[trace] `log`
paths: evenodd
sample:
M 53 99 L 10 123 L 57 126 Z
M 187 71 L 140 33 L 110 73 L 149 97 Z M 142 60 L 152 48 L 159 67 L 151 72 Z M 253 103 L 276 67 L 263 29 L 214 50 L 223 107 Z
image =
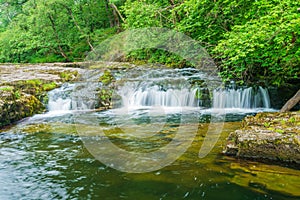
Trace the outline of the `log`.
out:
M 285 112 L 290 111 L 299 101 L 300 103 L 300 88 L 297 93 L 290 99 L 287 101 L 285 105 L 281 108 L 280 112 Z

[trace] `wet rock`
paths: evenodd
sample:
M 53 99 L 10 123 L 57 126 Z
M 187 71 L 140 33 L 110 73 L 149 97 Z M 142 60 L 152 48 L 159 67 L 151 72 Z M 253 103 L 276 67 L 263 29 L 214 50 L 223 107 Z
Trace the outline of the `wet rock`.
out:
M 244 119 L 241 129 L 237 130 L 229 135 L 224 153 L 228 155 L 247 158 L 262 159 L 290 162 L 300 164 L 300 111 L 296 112 L 282 113 L 260 113 L 255 116 L 249 116 Z
M 112 74 L 110 70 L 105 70 L 102 76 L 100 76 L 99 80 L 103 85 L 107 86 L 116 80 L 115 79 L 115 78 Z
M 115 94 L 114 91 L 116 88 L 116 83 L 115 85 L 116 79 L 110 70 L 105 70 L 103 74 L 99 77 L 99 83 L 101 83 L 101 87 L 97 90 L 97 97 L 98 101 L 96 107 L 97 108 L 103 108 L 107 109 L 108 108 L 112 108 L 113 104 L 119 102 L 120 105 L 120 103 L 121 97 Z
M 293 196 L 298 197 L 300 196 L 299 183 L 299 170 L 282 166 L 248 161 L 244 162 L 240 160 L 236 163 L 235 160 L 231 160 L 230 169 L 235 171 L 234 175 L 231 177 L 230 181 L 234 184 L 240 185 L 240 186 L 249 188 L 249 189 L 260 193 L 264 193 L 272 191 L 275 193 L 279 192 L 288 196 Z
M 61 85 L 62 83 L 76 80 L 84 70 L 79 68 L 67 68 L 63 65 L 52 64 L 34 65 L 25 64 L 27 65 L 0 65 L 0 127 L 10 124 L 24 118 L 44 111 L 45 107 L 42 102 L 46 103 L 47 99 L 47 92 Z
M 35 97 L 32 95 L 21 92 L 17 95 L 14 91 L 1 91 L 0 89 L 0 94 L 1 98 L 0 103 L 0 127 L 10 124 L 16 121 L 33 115 L 34 114 L 38 113 L 43 112 L 45 108 L 43 104 Z

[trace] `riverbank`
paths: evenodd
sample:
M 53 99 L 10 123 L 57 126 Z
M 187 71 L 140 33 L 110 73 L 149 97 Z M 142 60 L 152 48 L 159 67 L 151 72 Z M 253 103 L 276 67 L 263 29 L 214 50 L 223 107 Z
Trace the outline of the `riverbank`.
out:
M 300 165 L 300 111 L 296 112 L 276 113 L 259 113 L 255 116 L 249 116 L 244 119 L 241 128 L 231 133 L 227 139 L 224 154 L 240 158 L 245 158 L 265 161 L 273 161 Z
M 0 65 L 0 128 L 13 123 L 24 118 L 29 117 L 35 114 L 45 112 L 48 99 L 47 92 L 59 87 L 66 82 L 71 82 L 79 80 L 82 75 L 86 73 L 88 69 L 93 70 L 99 70 L 104 72 L 107 70 L 120 70 L 134 67 L 135 65 L 129 63 L 111 62 L 75 62 L 73 63 L 53 63 L 31 64 L 4 64 Z M 109 108 L 110 104 L 111 92 L 110 80 L 99 92 L 99 107 L 103 107 L 105 109 Z M 106 73 L 102 78 L 106 79 Z M 101 82 L 104 80 L 98 80 Z
M 21 65 L 14 65 L 8 64 L 4 65 L 0 65 L 0 127 L 8 125 L 22 119 L 45 111 L 45 106 L 47 102 L 47 92 L 62 85 L 65 82 L 75 81 L 83 73 L 83 69 L 77 68 L 70 64 L 57 64 L 38 64 L 33 65 L 29 64 Z

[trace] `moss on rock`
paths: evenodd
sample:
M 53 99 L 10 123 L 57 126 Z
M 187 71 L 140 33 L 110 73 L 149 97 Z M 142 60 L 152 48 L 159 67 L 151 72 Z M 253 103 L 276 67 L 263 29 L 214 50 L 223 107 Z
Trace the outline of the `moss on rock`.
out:
M 112 96 L 117 97 L 116 96 L 116 95 L 114 96 L 114 91 L 116 87 L 115 82 L 116 80 L 114 76 L 110 70 L 105 70 L 103 74 L 99 77 L 99 82 L 101 83 L 101 87 L 99 88 L 97 92 L 98 100 L 97 107 L 101 107 L 105 109 L 110 108 L 112 107 L 113 101 L 117 100 Z
M 16 121 L 33 115 L 34 114 L 38 113 L 43 112 L 45 108 L 44 106 L 35 96 L 21 92 L 20 91 L 20 96 L 16 96 L 14 92 L 15 91 L 0 91 L 1 100 L 0 101 L 0 127 L 11 124 L 12 123 Z
M 224 153 L 230 155 L 247 158 L 263 159 L 280 161 L 297 163 L 300 164 L 300 111 L 296 112 L 282 113 L 258 113 L 255 117 L 251 116 L 246 117 L 243 121 L 241 129 L 237 130 L 229 135 Z
M 47 92 L 60 86 L 62 83 L 77 80 L 80 76 L 80 69 L 74 69 L 61 67 L 32 65 L 24 66 L 14 66 L 0 65 L 0 69 L 2 73 L 0 77 L 0 127 L 7 125 L 19 120 L 37 113 L 43 112 L 46 109 L 43 103 L 47 103 Z

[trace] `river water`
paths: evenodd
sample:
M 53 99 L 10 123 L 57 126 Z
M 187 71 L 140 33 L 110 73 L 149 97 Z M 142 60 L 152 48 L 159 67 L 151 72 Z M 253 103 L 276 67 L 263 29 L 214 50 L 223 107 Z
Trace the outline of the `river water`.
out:
M 229 133 L 240 127 L 240 121 L 245 115 L 265 111 L 272 111 L 267 91 L 263 88 L 248 88 L 240 89 L 232 88 L 209 91 L 204 83 L 207 77 L 199 71 L 192 69 L 175 70 L 163 69 L 138 69 L 124 72 L 114 71 L 118 84 L 116 95 L 118 100 L 113 109 L 105 111 L 94 111 L 96 88 L 102 87 L 96 81 L 102 73 L 92 72 L 84 82 L 65 85 L 49 93 L 48 113 L 34 116 L 20 122 L 14 126 L 1 130 L 0 137 L 0 199 L 232 199 L 300 199 L 300 171 L 282 166 L 235 159 L 221 154 L 225 140 Z M 170 147 L 165 154 L 155 154 L 155 159 L 162 163 L 174 152 L 178 153 L 174 161 L 156 168 L 152 161 L 142 164 L 143 158 L 136 160 L 113 151 L 106 145 L 109 140 L 117 147 L 128 152 L 149 153 L 161 150 L 165 146 Z M 199 158 L 199 151 L 203 145 L 211 127 L 221 127 L 215 144 L 206 156 Z M 189 145 L 180 154 L 178 148 L 184 143 Z M 209 93 L 213 94 L 213 99 L 206 98 Z M 176 141 L 178 145 L 169 145 Z M 213 121 L 215 115 L 219 120 Z

